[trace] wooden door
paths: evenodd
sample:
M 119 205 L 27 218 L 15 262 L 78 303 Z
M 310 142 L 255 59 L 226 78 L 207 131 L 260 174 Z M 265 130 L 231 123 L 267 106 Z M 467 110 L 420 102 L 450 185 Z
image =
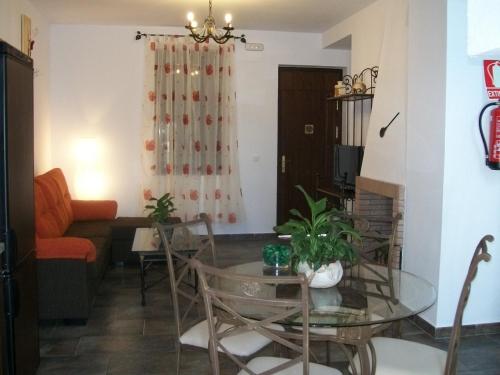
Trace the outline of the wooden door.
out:
M 327 105 L 326 98 L 332 95 L 334 84 L 342 78 L 342 71 L 338 69 L 291 67 L 279 67 L 278 127 L 278 143 L 277 178 L 278 182 L 277 201 L 277 223 L 281 224 L 289 219 L 289 210 L 297 207 L 304 215 L 309 215 L 307 205 L 301 193 L 294 186 L 301 185 L 311 196 L 315 195 L 316 179 L 318 175 L 323 176 L 330 174 L 332 145 L 335 141 L 331 130 L 327 124 Z M 332 119 L 337 118 L 338 124 L 341 117 L 341 110 L 328 108 L 328 117 Z M 342 137 L 338 132 L 335 136 Z

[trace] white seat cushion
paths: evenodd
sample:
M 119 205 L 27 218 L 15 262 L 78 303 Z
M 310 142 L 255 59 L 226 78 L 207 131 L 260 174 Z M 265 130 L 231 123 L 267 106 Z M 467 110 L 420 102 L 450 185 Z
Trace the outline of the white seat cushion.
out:
M 405 340 L 381 337 L 377 337 L 372 339 L 376 355 L 376 375 L 442 375 L 444 372 L 447 352 L 427 345 Z M 354 358 L 354 364 L 359 371 L 359 358 L 357 354 Z
M 229 352 L 235 355 L 245 357 L 252 355 L 273 341 L 254 331 L 250 331 L 221 339 L 221 342 Z M 180 338 L 180 342 L 185 345 L 189 345 L 207 349 L 208 347 L 209 336 L 208 323 L 205 319 L 185 332 Z M 279 325 L 273 324 L 268 326 L 278 331 L 282 331 L 285 329 Z M 227 324 L 222 324 L 218 332 L 222 332 L 232 327 Z
M 249 369 L 258 374 L 273 368 L 281 364 L 289 361 L 289 359 L 276 357 L 257 357 L 249 361 L 247 365 Z M 343 375 L 339 370 L 325 366 L 313 363 L 309 363 L 309 374 L 312 375 Z M 298 363 L 275 374 L 284 375 L 302 375 L 303 371 L 303 367 L 302 363 Z M 248 371 L 242 370 L 237 375 L 248 375 Z

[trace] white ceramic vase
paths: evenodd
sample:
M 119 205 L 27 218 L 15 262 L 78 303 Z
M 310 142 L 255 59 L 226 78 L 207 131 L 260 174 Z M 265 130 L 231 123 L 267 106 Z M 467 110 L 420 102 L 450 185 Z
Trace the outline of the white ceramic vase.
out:
M 300 262 L 298 265 L 298 272 L 305 274 L 309 281 L 309 286 L 313 288 L 328 288 L 333 286 L 340 282 L 343 274 L 343 269 L 341 263 L 338 261 L 326 265 L 322 265 L 318 270 L 314 271 L 309 266 L 306 262 Z

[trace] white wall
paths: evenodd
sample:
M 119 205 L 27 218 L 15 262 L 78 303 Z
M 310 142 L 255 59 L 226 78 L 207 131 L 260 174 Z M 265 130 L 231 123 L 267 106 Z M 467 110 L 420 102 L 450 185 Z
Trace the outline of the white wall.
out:
M 388 0 L 387 4 L 384 36 L 381 48 L 378 79 L 373 106 L 368 124 L 365 153 L 361 172 L 362 176 L 378 180 L 404 185 L 406 181 L 406 124 L 407 86 L 407 77 L 408 73 L 407 60 L 408 35 L 407 24 L 408 2 L 404 0 Z M 388 124 L 398 112 L 399 114 L 386 131 L 384 137 L 380 137 L 380 129 Z
M 497 0 L 467 0 L 468 12 L 468 17 L 467 21 L 468 29 L 468 40 L 467 47 L 469 55 L 474 56 L 482 55 L 495 57 L 496 59 L 500 58 L 500 22 L 497 20 L 500 13 L 500 2 Z
M 35 77 L 34 82 L 34 107 L 35 173 L 38 174 L 44 172 L 51 166 L 50 153 L 50 132 L 48 92 L 49 82 L 49 26 L 45 19 L 29 1 L 23 0 L 0 0 L 0 38 L 19 49 L 21 45 L 21 15 L 24 14 L 31 18 L 32 37 L 35 41 L 34 49 L 32 53 L 32 57 L 34 61 Z
M 143 213 L 140 200 L 141 154 L 141 117 L 143 62 L 143 43 L 133 40 L 136 30 L 155 32 L 186 33 L 183 29 L 167 28 L 84 26 L 57 25 L 52 27 L 51 34 L 51 92 L 53 165 L 63 168 L 70 185 L 70 190 L 74 191 L 75 168 L 73 154 L 74 143 L 81 137 L 96 137 L 103 147 L 101 168 L 108 177 L 105 197 L 117 199 L 119 204 L 119 215 L 139 215 Z M 323 50 L 321 46 L 321 35 L 259 31 L 244 31 L 250 42 L 264 42 L 265 52 L 247 52 L 238 42 L 236 57 L 236 79 L 238 98 L 238 122 L 241 177 L 247 221 L 239 225 L 218 227 L 216 231 L 222 233 L 260 233 L 271 232 L 276 220 L 277 103 L 278 93 L 278 65 L 300 65 L 346 67 L 349 63 L 349 53 L 345 51 Z
M 476 324 L 494 322 L 500 322 L 500 286 L 497 280 L 500 273 L 500 193 L 500 172 L 490 170 L 484 163 L 484 153 L 477 126 L 477 117 L 482 106 L 488 103 L 484 82 L 482 67 L 482 59 L 470 58 L 467 54 L 467 11 L 465 1 L 448 1 L 446 95 L 446 125 L 444 171 L 441 259 L 439 285 L 440 289 L 436 326 L 448 326 L 452 324 L 454 310 L 464 276 L 469 264 L 472 253 L 480 238 L 487 233 L 493 234 L 496 240 L 490 247 L 492 258 L 491 262 L 481 264 L 478 276 L 473 284 L 471 296 L 464 318 L 464 324 Z M 498 18 L 498 7 L 483 8 L 483 14 L 492 14 L 495 10 Z M 484 123 L 486 130 L 489 125 L 489 115 L 484 115 Z M 500 50 L 500 38 L 490 47 Z
M 439 284 L 439 276 L 441 257 L 441 244 L 444 160 L 446 86 L 446 0 L 422 0 L 418 2 L 409 1 L 408 50 L 408 85 L 407 130 L 406 208 L 403 259 L 403 268 L 428 280 L 441 292 Z M 422 317 L 435 326 L 437 303 L 432 308 L 423 313 Z
M 380 53 L 384 35 L 385 24 L 387 5 L 387 0 L 379 0 L 350 17 L 323 33 L 322 38 L 322 44 L 324 48 L 329 48 L 335 43 L 351 35 L 351 60 L 350 71 L 354 74 L 359 73 L 363 68 L 379 65 L 380 59 Z

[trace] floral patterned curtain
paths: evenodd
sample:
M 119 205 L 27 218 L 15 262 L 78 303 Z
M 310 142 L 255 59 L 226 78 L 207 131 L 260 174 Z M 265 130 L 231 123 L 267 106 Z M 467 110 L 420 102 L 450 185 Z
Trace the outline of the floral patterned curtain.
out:
M 213 43 L 200 44 L 187 37 L 150 37 L 145 40 L 145 86 L 143 110 L 143 148 L 142 157 L 144 170 L 143 187 L 144 205 L 150 197 L 158 197 L 169 191 L 174 197 L 176 209 L 175 215 L 186 221 L 196 218 L 200 212 L 206 212 L 214 222 L 235 223 L 242 220 L 242 203 L 237 153 L 236 98 L 233 79 L 235 43 L 220 45 Z

